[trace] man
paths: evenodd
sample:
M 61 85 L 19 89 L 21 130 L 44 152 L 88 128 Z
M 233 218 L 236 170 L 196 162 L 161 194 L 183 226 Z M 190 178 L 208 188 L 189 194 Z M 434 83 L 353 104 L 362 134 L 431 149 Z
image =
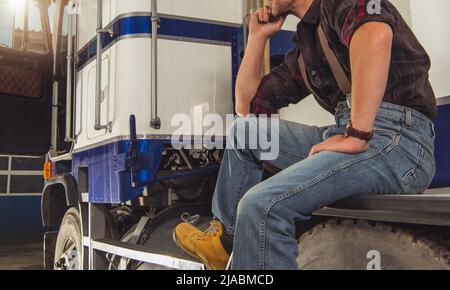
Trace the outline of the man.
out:
M 295 234 L 295 224 L 305 220 L 318 209 L 358 193 L 385 194 L 415 194 L 423 192 L 430 184 L 435 171 L 434 150 L 434 129 L 432 121 L 436 112 L 436 102 L 428 77 L 430 60 L 423 48 L 393 5 L 386 0 L 376 1 L 381 5 L 378 13 L 367 0 L 273 0 L 270 7 L 259 9 L 251 20 L 248 44 L 236 83 L 236 112 L 242 116 L 247 116 L 253 107 L 254 114 L 273 113 L 291 103 L 296 103 L 312 93 L 320 105 L 336 116 L 336 126 L 322 128 L 281 121 L 279 129 L 280 155 L 271 164 L 284 170 L 262 182 L 261 150 L 226 150 L 220 171 L 213 201 L 213 212 L 216 218 L 205 233 L 186 223 L 180 224 L 174 231 L 175 240 L 180 247 L 212 269 L 225 269 L 232 248 L 231 269 L 297 269 L 298 247 Z M 288 13 L 302 18 L 297 30 L 297 47 L 286 55 L 285 61 L 264 78 L 259 77 L 265 42 L 281 28 Z M 328 43 L 351 82 L 351 100 L 345 105 L 346 96 L 341 90 L 318 35 L 319 24 L 323 29 Z

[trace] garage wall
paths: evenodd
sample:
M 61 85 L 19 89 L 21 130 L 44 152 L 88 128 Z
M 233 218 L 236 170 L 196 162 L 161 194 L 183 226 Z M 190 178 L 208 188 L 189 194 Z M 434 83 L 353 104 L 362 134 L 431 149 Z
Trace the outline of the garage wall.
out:
M 42 171 L 44 158 L 29 158 L 6 156 L 0 156 L 0 242 L 21 241 L 41 241 L 43 231 L 42 227 L 40 206 L 41 202 L 41 194 L 44 183 L 42 176 Z
M 432 62 L 432 66 L 430 74 L 430 78 L 437 97 L 444 97 L 450 95 L 450 84 L 449 80 L 450 72 L 450 19 L 449 15 L 450 9 L 450 0 L 411 0 L 412 27 L 418 38 L 424 46 L 431 58 Z
M 41 198 L 40 194 L 35 196 L 0 196 L 0 242 L 42 241 L 43 233 L 41 218 L 41 208 L 40 210 Z

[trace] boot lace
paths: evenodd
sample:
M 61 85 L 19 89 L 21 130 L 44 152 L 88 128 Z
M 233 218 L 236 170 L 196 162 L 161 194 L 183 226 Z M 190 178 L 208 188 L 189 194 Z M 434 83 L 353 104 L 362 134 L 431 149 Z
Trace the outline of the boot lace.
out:
M 211 221 L 210 225 L 206 231 L 197 235 L 194 237 L 196 240 L 203 241 L 207 241 L 214 237 L 215 237 L 218 235 L 220 235 L 221 229 L 221 225 L 219 221 Z

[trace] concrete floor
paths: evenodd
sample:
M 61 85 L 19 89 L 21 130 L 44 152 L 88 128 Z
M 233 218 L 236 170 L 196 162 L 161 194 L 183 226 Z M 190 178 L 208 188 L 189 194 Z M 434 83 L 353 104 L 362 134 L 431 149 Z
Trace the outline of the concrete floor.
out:
M 43 270 L 42 242 L 38 242 L 36 243 L 0 243 L 0 270 Z

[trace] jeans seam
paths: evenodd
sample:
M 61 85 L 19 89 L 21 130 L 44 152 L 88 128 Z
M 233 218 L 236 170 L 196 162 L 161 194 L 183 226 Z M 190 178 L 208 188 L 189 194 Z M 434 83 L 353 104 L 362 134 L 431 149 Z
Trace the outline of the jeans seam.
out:
M 425 150 L 421 144 L 419 144 L 418 161 L 418 162 L 414 164 L 414 166 L 410 170 L 405 173 L 401 179 L 403 188 L 402 191 L 403 194 L 405 190 L 405 187 L 407 186 L 406 182 L 410 177 L 415 175 L 417 173 L 418 169 L 422 167 L 423 165 L 424 160 L 425 156 Z
M 284 156 L 290 158 L 300 161 L 304 160 L 305 158 L 305 156 L 301 155 L 299 155 L 291 153 L 281 150 L 280 149 L 279 154 Z
M 230 226 L 228 230 L 228 234 L 233 234 L 235 227 L 237 213 L 237 209 L 239 202 L 242 197 L 243 190 L 243 185 L 246 181 L 248 178 L 248 174 L 244 174 L 240 181 L 238 189 L 238 193 L 236 196 L 235 203 L 234 201 L 233 208 L 233 212 L 231 218 L 231 222 Z M 248 167 L 248 163 L 246 161 L 244 164 L 244 172 L 247 172 Z
M 401 134 L 399 133 L 394 133 L 396 134 L 392 135 L 394 139 L 392 143 L 387 146 L 382 150 L 381 151 L 382 153 L 387 154 L 391 152 L 393 150 L 400 145 L 401 138 Z
M 263 215 L 259 231 L 259 268 L 263 270 L 265 269 L 265 236 L 267 220 L 270 212 L 274 205 L 279 202 L 289 198 L 300 192 L 309 188 L 314 185 L 339 172 L 351 166 L 363 161 L 368 160 L 376 156 L 381 154 L 384 150 L 378 150 L 369 154 L 364 154 L 358 157 L 356 157 L 340 164 L 335 167 L 316 177 L 299 186 L 292 188 L 277 196 L 271 200 L 269 202 L 263 210 Z

